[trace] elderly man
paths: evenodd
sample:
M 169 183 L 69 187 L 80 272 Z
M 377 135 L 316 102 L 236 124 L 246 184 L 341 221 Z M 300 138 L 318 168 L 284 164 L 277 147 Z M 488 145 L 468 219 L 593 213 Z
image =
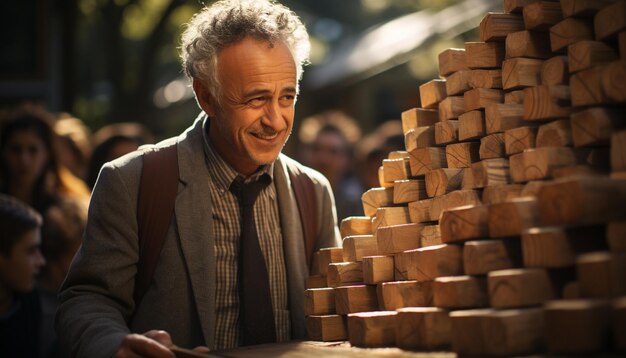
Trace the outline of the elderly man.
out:
M 245 345 L 301 338 L 306 334 L 303 310 L 303 287 L 308 271 L 302 228 L 307 224 L 300 218 L 297 200 L 288 168 L 295 167 L 312 182 L 310 194 L 316 202 L 315 248 L 337 246 L 339 241 L 332 191 L 323 176 L 280 153 L 292 130 L 298 85 L 309 50 L 308 35 L 298 17 L 282 5 L 256 0 L 252 1 L 218 1 L 194 16 L 183 35 L 182 58 L 185 71 L 192 81 L 197 101 L 203 112 L 185 132 L 177 137 L 127 155 L 104 166 L 93 192 L 83 246 L 75 258 L 61 293 L 56 325 L 62 347 L 71 354 L 83 357 L 109 356 L 171 356 L 172 343 L 184 347 L 206 346 L 210 349 L 222 349 Z M 142 174 L 147 152 L 176 146 L 178 176 L 173 211 L 154 271 L 144 293 L 137 298 L 136 285 L 141 255 L 138 232 L 141 228 L 137 218 Z M 244 194 L 253 186 L 259 194 Z

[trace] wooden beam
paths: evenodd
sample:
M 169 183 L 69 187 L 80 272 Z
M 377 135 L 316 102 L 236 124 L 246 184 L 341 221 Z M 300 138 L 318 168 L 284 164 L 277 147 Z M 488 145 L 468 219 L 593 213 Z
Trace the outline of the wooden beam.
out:
M 486 278 L 482 277 L 472 276 L 464 275 L 466 276 L 460 276 L 440 277 L 435 279 L 433 285 L 433 295 L 434 305 L 438 307 L 452 309 L 461 309 L 487 307 L 489 304 L 489 297 L 487 291 L 487 285 Z
M 527 229 L 537 226 L 539 221 L 537 207 L 537 200 L 533 197 L 523 197 L 514 199 L 509 202 L 505 202 L 489 206 L 488 214 L 489 232 L 490 237 L 504 237 L 519 236 Z
M 505 44 L 501 42 L 465 42 L 466 58 L 466 63 L 469 69 L 484 69 L 497 68 L 501 67 L 505 54 Z
M 476 142 L 464 142 L 447 145 L 445 148 L 447 163 L 447 168 L 463 168 L 470 167 L 472 163 L 476 162 L 480 160 L 479 153 L 480 143 Z
M 547 350 L 551 353 L 570 355 L 574 354 L 597 353 L 605 351 L 608 347 L 611 307 L 609 302 L 601 300 L 555 300 L 546 303 L 544 307 L 545 333 Z
M 478 191 L 474 190 L 457 190 L 441 196 L 433 198 L 433 205 L 430 206 L 430 215 L 434 220 L 438 220 L 442 211 L 466 205 L 480 205 L 481 203 Z
M 567 56 L 555 56 L 549 59 L 548 59 L 542 64 L 541 73 L 541 84 L 551 86 L 558 85 L 569 85 L 569 60 Z
M 438 112 L 436 109 L 413 108 L 406 111 L 402 112 L 401 117 L 403 133 L 406 133 L 409 129 L 414 128 L 428 126 L 433 125 L 439 121 Z
M 485 116 L 484 111 L 469 111 L 459 116 L 458 121 L 458 140 L 463 141 L 475 139 L 479 139 L 486 134 L 485 123 Z
M 406 204 L 410 202 L 427 198 L 424 180 L 420 179 L 410 179 L 408 180 L 402 180 L 394 182 L 394 189 L 393 200 L 394 204 Z
M 470 111 L 474 110 L 483 109 L 489 104 L 494 103 L 502 103 L 504 99 L 504 94 L 502 90 L 498 89 L 475 88 L 465 92 L 463 96 L 465 104 L 465 111 Z
M 484 159 L 471 165 L 471 174 L 473 181 L 471 189 L 486 188 L 490 186 L 499 186 L 510 183 L 509 164 L 508 159 L 500 158 L 494 158 L 492 159 Z M 464 187 L 465 189 L 469 188 Z
M 571 118 L 572 134 L 572 138 L 576 147 L 591 146 L 606 146 L 611 144 L 611 135 L 619 129 L 625 126 L 622 116 L 624 112 L 619 110 L 601 107 L 596 107 L 572 114 Z
M 335 287 L 348 285 L 353 284 L 358 284 L 363 282 L 362 262 L 343 262 L 341 263 L 331 263 L 328 268 L 327 285 L 330 287 Z
M 541 72 L 541 68 L 543 61 L 538 59 L 522 58 L 513 58 L 504 61 L 502 67 L 503 88 L 506 90 L 526 88 L 539 85 L 541 80 L 540 76 Z
M 305 315 L 328 315 L 335 314 L 335 303 L 334 288 L 318 288 L 316 289 L 309 289 L 305 290 L 304 309 Z
M 524 120 L 547 120 L 568 117 L 571 112 L 570 87 L 561 85 L 553 86 L 542 85 L 524 89 Z
M 523 104 L 523 91 L 521 90 L 516 90 L 508 92 L 505 93 L 505 97 L 504 104 Z
M 402 207 L 383 207 L 378 209 L 375 216 L 372 220 L 372 226 L 374 233 L 379 227 L 395 225 L 411 223 L 408 208 L 405 206 Z
M 407 258 L 408 278 L 420 282 L 427 281 L 431 281 L 438 277 L 461 275 L 463 274 L 462 255 L 462 247 L 454 245 L 445 244 L 441 245 L 420 248 L 420 249 L 405 251 L 405 258 Z
M 537 0 L 504 0 L 503 5 L 503 9 L 505 13 L 522 13 L 523 9 L 523 7 Z
M 468 89 L 471 88 L 500 89 L 502 89 L 502 73 L 501 69 L 478 69 L 470 71 L 468 81 Z
M 561 268 L 574 266 L 576 262 L 576 256 L 582 253 L 606 249 L 604 226 L 590 226 L 573 229 L 567 229 L 563 227 L 551 227 L 533 228 L 523 233 L 521 238 L 524 266 L 529 267 L 554 268 Z
M 452 327 L 449 315 L 449 311 L 441 308 L 431 307 L 407 307 L 397 309 L 398 314 L 396 321 L 396 344 L 400 349 L 419 350 L 425 349 L 430 350 L 444 347 L 449 345 L 451 341 Z
M 336 315 L 323 315 L 321 316 L 307 316 L 306 321 L 307 331 L 309 339 L 316 341 L 322 341 L 326 342 L 333 341 L 345 340 L 348 338 L 347 331 L 346 319 L 344 316 Z
M 414 307 L 433 306 L 433 297 L 432 282 L 430 281 L 423 282 L 411 281 L 398 281 L 396 282 L 384 282 L 379 284 L 378 287 L 382 301 L 379 309 L 386 310 L 396 310 L 405 307 Z
M 569 72 L 574 73 L 617 60 L 619 57 L 615 49 L 603 42 L 588 40 L 584 40 L 575 43 L 568 46 Z
M 442 211 L 439 224 L 441 233 L 441 238 L 444 243 L 449 243 L 462 241 L 479 238 L 489 237 L 488 210 L 487 206 L 481 205 L 477 206 L 463 206 Z
M 455 311 L 450 313 L 452 325 L 452 350 L 461 356 L 523 356 L 538 352 L 543 348 L 543 311 L 538 308 L 530 308 L 526 309 L 504 310 L 481 309 Z
M 549 33 L 545 32 L 531 31 L 525 30 L 511 33 L 507 36 L 505 44 L 506 48 L 506 59 L 520 57 L 528 58 L 547 59 L 552 57 L 552 51 L 550 45 L 550 40 Z
M 523 16 L 525 28 L 531 30 L 546 30 L 563 19 L 560 2 L 540 1 L 536 1 L 523 7 Z
M 603 8 L 597 12 L 594 18 L 594 22 L 595 38 L 598 40 L 607 40 L 616 36 L 622 30 L 626 29 L 626 3 L 622 1 L 616 1 L 616 2 Z
M 487 106 L 485 112 L 485 121 L 486 133 L 490 134 L 503 132 L 509 129 L 516 128 L 526 124 L 523 118 L 524 108 L 523 104 L 498 104 L 494 103 Z
M 553 172 L 555 168 L 585 163 L 589 151 L 565 147 L 544 147 L 542 148 L 530 149 L 518 154 L 512 155 L 509 159 L 510 172 L 511 178 L 514 183 L 522 183 L 534 180 L 549 179 L 553 177 Z
M 418 148 L 422 148 L 431 147 L 436 145 L 435 136 L 435 127 L 439 122 L 434 125 L 430 126 L 413 128 L 408 130 L 404 135 L 405 139 L 405 147 L 408 152 Z M 397 178 L 396 180 L 408 179 L 406 177 L 404 178 Z M 384 167 L 384 160 L 383 165 Z
M 451 96 L 446 98 L 439 103 L 439 120 L 442 121 L 446 120 L 455 119 L 462 113 L 466 112 L 465 107 L 465 102 L 463 96 Z
M 551 27 L 550 30 L 550 38 L 551 48 L 553 52 L 560 52 L 567 48 L 567 46 L 582 40 L 594 40 L 594 30 L 592 20 L 576 18 L 571 18 L 567 18 Z
M 350 286 L 343 286 L 335 288 L 335 307 L 337 314 L 345 315 L 351 313 L 374 311 L 378 309 L 378 303 L 376 290 L 376 286 L 362 285 L 352 285 Z
M 626 264 L 626 253 L 614 253 L 607 251 L 599 251 L 580 255 L 576 260 L 577 275 L 580 286 L 580 292 L 583 297 L 594 298 L 602 298 L 606 299 L 615 298 L 626 295 Z
M 616 1 L 614 0 L 560 0 L 562 12 L 564 17 L 593 17 L 598 11 Z
M 438 225 L 425 225 L 422 230 L 420 237 L 420 246 L 425 247 L 439 245 L 443 243 L 441 239 L 440 226 Z
M 561 180 L 541 186 L 537 195 L 539 209 L 541 213 L 541 224 L 546 225 L 576 225 L 593 224 L 626 219 L 626 213 L 623 209 L 626 198 L 626 181 L 599 177 L 576 177 Z
M 590 106 L 611 103 L 612 101 L 605 93 L 602 88 L 602 80 L 604 68 L 600 67 L 595 67 L 573 74 L 570 78 L 571 101 L 573 106 L 578 107 Z
M 340 234 L 342 238 L 349 236 L 356 235 L 372 235 L 371 219 L 370 217 L 362 216 L 352 216 L 354 217 L 349 217 L 342 220 L 340 226 Z
M 379 187 L 386 188 L 393 188 L 393 182 L 386 182 L 385 180 L 384 167 L 381 165 L 378 169 L 378 181 Z
M 626 102 L 626 80 L 626 60 L 622 60 L 620 61 L 615 61 L 610 63 L 603 69 L 602 76 L 602 91 L 609 100 L 613 102 Z
M 398 151 L 393 151 L 389 152 L 387 159 L 400 159 L 404 158 L 408 159 L 409 157 L 408 151 L 402 150 L 396 150 Z
M 611 166 L 611 170 L 614 172 L 626 171 L 626 130 L 622 130 L 612 134 L 611 139 L 611 147 L 610 154 Z
M 447 167 L 446 154 L 445 148 L 438 148 L 433 147 L 429 148 L 418 148 L 410 152 L 410 167 L 412 176 L 420 176 L 433 169 L 443 168 Z
M 328 266 L 330 263 L 341 262 L 343 261 L 343 247 L 332 247 L 330 248 L 322 248 L 317 252 L 319 252 L 318 261 L 318 270 L 322 276 L 327 276 Z
M 470 75 L 472 71 L 468 70 L 462 70 L 453 73 L 446 77 L 446 91 L 448 96 L 462 95 L 462 93 L 470 89 L 469 82 Z
M 399 159 L 384 159 L 383 162 L 384 174 L 384 178 L 385 182 L 391 183 L 397 180 L 406 180 L 410 175 L 410 167 L 408 158 L 403 158 Z M 418 138 L 417 141 L 421 140 L 421 138 Z M 422 128 L 429 128 L 427 127 L 419 127 Z M 418 141 L 418 145 L 420 144 Z
M 409 213 L 411 222 L 416 223 L 422 223 L 439 220 L 438 219 L 431 217 L 431 208 L 435 199 L 424 199 L 418 201 L 412 202 L 408 204 Z
M 362 261 L 364 256 L 378 255 L 378 248 L 376 238 L 372 235 L 359 235 L 357 236 L 349 236 L 343 239 L 342 245 L 343 249 L 343 261 L 348 262 L 353 262 Z
M 510 156 L 511 155 L 521 153 L 527 149 L 531 149 L 536 147 L 536 136 L 538 131 L 538 127 L 530 127 L 526 126 L 506 130 L 504 133 L 505 147 L 506 154 Z
M 468 69 L 466 65 L 466 58 L 465 49 L 453 48 L 449 48 L 439 53 L 438 57 L 439 71 L 439 75 L 443 77 L 448 76 L 456 72 Z
M 420 235 L 423 227 L 424 226 L 418 223 L 409 223 L 411 224 L 406 224 L 382 227 L 377 230 L 376 239 L 377 239 L 378 251 L 380 255 L 385 255 L 397 253 L 412 249 L 420 248 Z
M 348 315 L 348 332 L 350 344 L 355 347 L 364 347 L 368 348 L 381 347 L 389 347 L 395 345 L 395 325 L 397 312 L 393 311 L 379 311 L 377 312 L 365 312 L 352 314 Z
M 573 145 L 571 123 L 570 118 L 557 120 L 540 126 L 537 133 L 536 142 L 536 147 L 560 147 L 571 146 Z
M 483 204 L 487 205 L 499 203 L 512 200 L 513 199 L 521 196 L 521 191 L 524 185 L 516 184 L 504 184 L 500 185 L 488 186 L 484 188 L 481 199 Z
M 445 85 L 445 80 L 435 79 L 430 81 L 419 86 L 421 105 L 422 108 L 432 108 L 437 109 L 439 102 L 447 97 Z
M 404 252 L 394 254 L 394 280 L 399 281 L 404 281 L 408 280 L 408 275 L 407 271 L 406 260 Z
M 389 256 L 371 256 L 363 257 L 363 279 L 365 284 L 371 285 L 394 280 L 394 259 L 393 254 Z
M 440 196 L 461 188 L 463 173 L 462 169 L 458 168 L 440 168 L 428 172 L 425 176 L 426 193 L 431 197 Z
M 540 305 L 547 301 L 557 297 L 557 291 L 553 285 L 547 271 L 548 270 L 535 268 L 531 269 L 526 268 L 524 269 L 510 269 L 493 271 L 488 274 L 488 286 L 491 306 L 495 308 L 515 308 Z
M 509 238 L 505 240 L 487 240 L 467 241 L 463 248 L 463 256 L 464 272 L 469 275 L 486 275 L 488 272 L 493 271 L 513 268 L 521 266 L 521 250 L 519 240 Z
M 390 206 L 393 205 L 393 188 L 372 188 L 364 193 L 362 196 L 362 201 L 364 212 L 366 216 L 372 217 L 376 214 L 376 210 L 380 207 Z
M 480 142 L 479 155 L 480 159 L 482 160 L 500 158 L 505 158 L 506 156 L 504 138 L 504 133 L 493 133 L 482 138 Z M 508 162 L 507 167 L 508 169 Z
M 435 124 L 434 129 L 435 144 L 431 145 L 441 145 L 458 142 L 458 120 L 444 120 Z
M 485 42 L 492 41 L 504 41 L 506 37 L 509 33 L 524 30 L 524 22 L 522 16 L 514 14 L 496 13 L 488 12 L 480 23 L 479 30 L 480 36 L 480 40 Z
M 305 280 L 305 289 L 320 288 L 328 287 L 327 286 L 327 278 L 323 276 L 319 275 L 309 275 Z

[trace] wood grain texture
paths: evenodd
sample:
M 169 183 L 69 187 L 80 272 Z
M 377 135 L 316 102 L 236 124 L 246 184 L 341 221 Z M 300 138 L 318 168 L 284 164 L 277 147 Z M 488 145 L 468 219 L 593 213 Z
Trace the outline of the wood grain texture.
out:
M 463 248 L 463 254 L 464 272 L 469 275 L 485 275 L 489 272 L 493 271 L 520 267 L 522 255 L 519 240 L 512 238 L 503 239 L 467 241 Z
M 623 103 L 626 102 L 626 77 L 626 59 L 609 63 L 602 71 L 602 93 L 612 102 L 619 102 Z
M 626 277 L 626 253 L 618 252 L 598 251 L 582 254 L 576 258 L 576 268 L 580 291 L 582 297 L 608 299 L 615 298 L 626 295 L 626 280 L 623 279 Z
M 434 79 L 419 86 L 421 105 L 422 108 L 432 108 L 437 109 L 439 102 L 447 97 L 445 85 L 445 80 Z
M 598 40 L 606 40 L 615 36 L 622 30 L 626 29 L 626 2 L 620 1 L 616 1 L 616 2 L 603 8 L 597 12 L 594 18 L 594 24 L 595 38 Z
M 441 101 L 438 108 L 439 112 L 439 121 L 449 120 L 459 118 L 457 117 L 466 111 L 465 106 L 464 96 L 450 96 Z
M 438 307 L 450 309 L 462 309 L 488 307 L 489 303 L 486 278 L 482 277 L 463 275 L 465 276 L 454 276 L 435 278 L 433 285 L 433 297 L 434 305 Z
M 589 154 L 588 150 L 577 149 L 566 147 L 542 147 L 544 148 L 529 149 L 521 153 L 513 155 L 509 158 L 509 165 L 511 178 L 514 183 L 525 183 L 533 180 L 548 179 L 552 178 L 554 169 L 556 168 L 585 163 Z
M 572 126 L 569 118 L 565 119 L 556 120 L 540 126 L 537 133 L 536 142 L 536 147 L 564 147 L 573 145 L 572 132 Z
M 384 181 L 390 183 L 391 183 L 397 180 L 406 180 L 410 175 L 410 166 L 408 158 L 403 158 L 399 159 L 383 159 L 384 177 Z M 419 127 L 422 128 L 429 128 L 427 127 Z
M 362 262 L 343 262 L 339 263 L 333 263 L 329 264 L 327 280 L 328 287 L 335 287 L 348 285 L 353 284 L 358 284 L 363 282 L 362 266 Z
M 540 76 L 541 74 L 541 68 L 543 61 L 538 59 L 522 58 L 514 58 L 503 61 L 502 69 L 503 89 L 508 90 L 525 88 L 526 87 L 531 87 L 539 85 L 541 80 Z
M 367 312 L 352 314 L 348 315 L 348 332 L 350 344 L 356 347 L 364 347 L 368 348 L 393 346 L 395 343 L 395 324 L 397 312 L 393 311 L 381 311 L 377 312 Z
M 483 109 L 489 104 L 494 103 L 503 103 L 504 97 L 504 92 L 499 89 L 475 88 L 465 92 L 463 96 L 465 104 L 465 111 L 470 111 L 474 110 Z
M 547 270 L 538 268 L 528 269 L 510 269 L 493 271 L 488 274 L 488 287 L 491 306 L 495 308 L 516 308 L 542 305 L 545 301 L 557 298 L 557 291 L 548 275 Z
M 586 40 L 594 40 L 594 35 L 593 22 L 588 19 L 572 18 L 567 18 L 551 27 L 550 30 L 550 41 L 552 52 L 560 52 L 566 49 L 570 45 L 579 41 Z
M 441 348 L 450 345 L 452 328 L 448 310 L 434 307 L 416 307 L 398 308 L 398 312 L 396 328 L 396 343 L 399 348 L 413 350 Z
M 439 75 L 443 77 L 448 76 L 456 72 L 469 69 L 466 65 L 466 58 L 465 49 L 454 48 L 450 48 L 443 51 L 438 55 Z
M 521 239 L 523 255 L 524 267 L 557 268 L 571 267 L 575 265 L 576 256 L 583 253 L 606 249 L 604 226 L 590 226 L 584 227 L 567 229 L 562 227 L 551 227 L 533 228 L 523 233 Z
M 550 86 L 557 85 L 569 85 L 569 58 L 566 56 L 554 56 L 544 61 L 542 65 L 541 72 L 541 84 Z
M 465 42 L 466 58 L 466 63 L 469 69 L 489 69 L 501 67 L 505 54 L 505 44 L 501 42 Z
M 575 73 L 599 65 L 613 61 L 618 59 L 618 53 L 610 46 L 601 41 L 583 40 L 570 45 L 569 45 L 567 50 L 569 62 L 569 73 Z
M 406 204 L 413 201 L 420 200 L 427 198 L 426 190 L 424 180 L 420 179 L 410 179 L 408 180 L 402 180 L 394 182 L 394 189 L 393 200 L 394 204 Z
M 471 73 L 471 70 L 460 70 L 449 75 L 446 79 L 446 91 L 448 96 L 462 95 L 462 93 L 470 89 L 469 81 Z
M 313 340 L 326 342 L 333 341 L 346 340 L 348 336 L 347 333 L 347 328 L 346 319 L 344 316 L 336 315 L 323 315 L 321 316 L 307 316 L 306 321 L 307 331 L 309 339 Z
M 458 168 L 439 168 L 426 173 L 425 178 L 426 194 L 430 197 L 440 196 L 461 188 L 463 173 L 462 169 Z
M 352 216 L 342 220 L 340 226 L 340 233 L 342 238 L 349 236 L 356 235 L 367 235 L 372 234 L 371 218 L 364 216 Z
M 410 224 L 405 224 L 381 227 L 377 230 L 376 239 L 377 239 L 378 251 L 380 255 L 385 255 L 397 253 L 412 249 L 416 249 L 420 247 L 420 237 L 423 225 L 416 223 L 408 223 Z
M 560 0 L 563 17 L 593 17 L 598 11 L 616 1 L 614 0 Z
M 378 285 L 379 295 L 382 299 L 382 304 L 379 309 L 386 310 L 395 310 L 406 307 L 424 307 L 433 305 L 433 295 L 432 282 L 428 281 L 424 282 L 410 281 L 397 281 L 395 282 L 383 282 Z
M 521 192 L 523 188 L 523 185 L 517 184 L 505 184 L 501 185 L 488 186 L 483 189 L 481 200 L 486 205 L 499 203 L 512 200 L 513 199 L 521 196 Z
M 458 140 L 463 141 L 475 139 L 479 139 L 486 134 L 485 123 L 485 115 L 484 111 L 469 111 L 459 116 L 458 121 Z
M 462 246 L 444 244 L 435 246 L 425 247 L 419 249 L 406 251 L 404 256 L 407 258 L 408 278 L 419 282 L 427 281 L 431 281 L 438 277 L 461 275 L 463 274 L 462 255 Z
M 508 33 L 524 30 L 524 22 L 522 16 L 516 14 L 496 13 L 492 13 L 490 12 L 481 20 L 479 28 L 480 38 L 481 41 L 504 41 Z
M 419 148 L 410 152 L 410 167 L 412 176 L 418 176 L 426 174 L 429 171 L 433 169 L 443 168 L 447 167 L 446 152 L 445 148 L 438 148 L 433 147 L 429 148 Z
M 326 315 L 335 314 L 335 305 L 334 288 L 319 288 L 317 289 L 309 289 L 305 290 L 304 309 L 305 315 Z
M 524 30 L 526 31 L 515 32 L 508 34 L 505 42 L 506 54 L 506 59 L 519 57 L 543 59 L 549 59 L 552 55 L 552 51 L 550 45 L 550 40 L 549 33 L 545 32 L 533 31 Z
M 503 202 L 489 206 L 488 215 L 488 228 L 490 236 L 496 238 L 519 236 L 526 230 L 536 226 L 539 222 L 539 213 L 537 209 L 537 200 L 533 197 L 522 197 L 513 199 L 509 202 Z
M 439 120 L 438 113 L 437 109 L 412 108 L 401 113 L 401 119 L 402 123 L 403 133 L 406 133 L 409 129 L 414 128 L 428 126 L 433 125 Z
M 524 120 L 548 120 L 568 117 L 572 111 L 571 95 L 569 86 L 559 85 L 553 86 L 542 85 L 524 89 Z
M 483 205 L 476 206 L 463 206 L 442 211 L 439 223 L 441 234 L 441 238 L 444 243 L 448 243 L 464 241 L 470 239 L 485 238 L 489 236 L 488 207 Z
M 470 71 L 468 81 L 468 86 L 471 88 L 502 89 L 502 73 L 501 69 L 478 69 Z
M 353 262 L 362 261 L 364 256 L 378 255 L 378 248 L 376 238 L 372 235 L 357 235 L 355 236 L 349 236 L 343 239 L 342 244 L 343 261 L 348 262 Z
M 369 256 L 363 257 L 363 279 L 365 284 L 370 285 L 374 285 L 383 282 L 394 280 L 394 256 L 388 256 L 378 255 L 376 256 Z
M 504 133 L 493 133 L 482 138 L 480 142 L 479 155 L 480 159 L 482 160 L 500 158 L 505 158 L 506 156 L 504 138 Z
M 506 130 L 504 133 L 505 147 L 506 154 L 510 156 L 511 155 L 521 153 L 525 150 L 535 148 L 536 144 L 536 136 L 538 131 L 538 127 L 533 127 L 523 126 L 525 127 L 520 127 Z
M 364 193 L 362 196 L 362 201 L 364 212 L 366 216 L 372 217 L 376 214 L 376 210 L 380 207 L 389 206 L 393 205 L 393 188 L 372 188 Z
M 524 6 L 523 11 L 523 18 L 526 29 L 535 30 L 546 30 L 563 19 L 560 2 L 542 1 L 538 1 Z
M 435 145 L 443 145 L 451 143 L 454 143 L 458 141 L 458 120 L 445 120 L 439 122 L 435 124 L 434 129 Z
M 523 117 L 524 112 L 524 108 L 523 104 L 503 104 L 495 103 L 487 106 L 485 112 L 485 121 L 486 133 L 490 134 L 503 132 L 509 129 L 520 127 L 526 124 Z
M 466 168 L 471 166 L 471 164 L 480 160 L 479 153 L 480 143 L 476 142 L 463 142 L 447 145 L 445 148 L 447 164 L 447 168 Z

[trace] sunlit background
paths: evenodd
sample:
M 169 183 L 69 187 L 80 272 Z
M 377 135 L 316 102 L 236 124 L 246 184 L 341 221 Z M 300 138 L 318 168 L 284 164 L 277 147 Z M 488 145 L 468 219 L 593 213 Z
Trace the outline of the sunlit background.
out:
M 3 1 L 0 7 L 0 27 L 4 36 L 0 48 L 0 107 L 7 107 L 25 99 L 41 101 L 53 112 L 67 111 L 81 119 L 94 130 L 110 123 L 134 121 L 145 124 L 159 139 L 175 134 L 189 125 L 198 112 L 188 80 L 180 72 L 177 47 L 182 26 L 205 2 L 194 0 L 22 0 Z M 311 64 L 306 68 L 296 114 L 296 128 L 300 119 L 327 110 L 340 110 L 357 119 L 365 134 L 388 119 L 400 119 L 400 113 L 419 104 L 418 86 L 437 76 L 437 54 L 447 47 L 463 47 L 464 42 L 477 40 L 477 25 L 486 12 L 501 9 L 501 2 L 485 0 L 285 0 L 281 2 L 299 14 L 310 32 L 312 45 Z

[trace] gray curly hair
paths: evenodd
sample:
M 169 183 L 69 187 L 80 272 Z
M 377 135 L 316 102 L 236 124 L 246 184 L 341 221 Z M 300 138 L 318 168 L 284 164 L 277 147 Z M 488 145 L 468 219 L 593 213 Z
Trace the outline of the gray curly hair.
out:
M 281 41 L 289 48 L 296 64 L 298 82 L 301 78 L 304 66 L 308 61 L 310 46 L 308 34 L 304 26 L 297 15 L 286 7 L 272 1 L 264 0 L 220 0 L 204 8 L 191 19 L 182 35 L 181 52 L 181 58 L 184 71 L 190 79 L 196 78 L 202 81 L 214 98 L 219 103 L 221 97 L 219 80 L 217 74 L 217 57 L 222 49 L 247 37 L 251 37 L 270 42 Z

